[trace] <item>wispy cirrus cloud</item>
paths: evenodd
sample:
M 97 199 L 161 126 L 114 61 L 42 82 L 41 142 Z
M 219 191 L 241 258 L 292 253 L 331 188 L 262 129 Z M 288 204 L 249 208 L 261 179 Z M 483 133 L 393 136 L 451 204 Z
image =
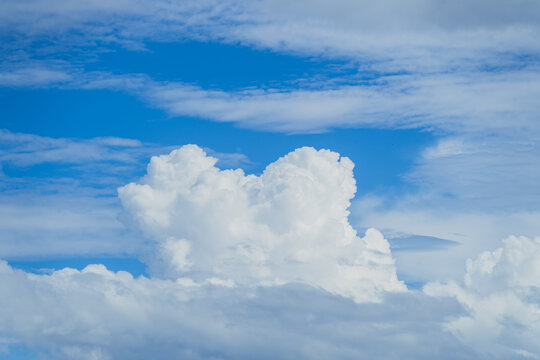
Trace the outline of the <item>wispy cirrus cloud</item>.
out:
M 535 2 L 523 0 L 518 4 L 504 0 L 489 3 L 481 0 L 451 5 L 436 1 L 415 1 L 405 4 L 391 0 L 376 4 L 345 0 L 329 5 L 319 0 L 306 6 L 304 1 L 213 2 L 156 2 L 124 1 L 112 4 L 95 1 L 80 3 L 48 2 L 47 6 L 36 0 L 23 4 L 6 1 L 3 12 L 10 30 L 35 40 L 47 39 L 49 45 L 24 46 L 28 61 L 33 61 L 36 49 L 61 46 L 55 37 L 82 38 L 93 56 L 99 56 L 98 48 L 110 42 L 180 41 L 188 39 L 234 43 L 315 57 L 347 59 L 358 72 L 358 78 L 348 79 L 347 85 L 325 84 L 314 79 L 301 86 L 267 89 L 240 89 L 233 91 L 210 90 L 177 82 L 156 83 L 143 75 L 98 73 L 84 74 L 84 66 L 65 71 L 56 68 L 25 67 L 25 55 L 6 57 L 8 62 L 22 61 L 22 65 L 5 72 L 3 78 L 4 85 L 53 83 L 73 78 L 67 85 L 89 88 L 134 89 L 148 101 L 176 116 L 196 116 L 213 120 L 232 122 L 244 127 L 289 132 L 320 131 L 334 127 L 368 126 L 373 127 L 417 127 L 454 132 L 503 132 L 535 129 L 539 86 L 538 56 L 540 49 L 537 42 L 539 9 Z M 361 79 L 369 71 L 372 81 Z
M 495 74 L 470 74 L 461 76 L 441 74 L 426 75 L 422 77 L 410 75 L 382 77 L 374 81 L 344 86 L 320 88 L 279 89 L 255 90 L 249 89 L 233 92 L 210 90 L 175 83 L 149 85 L 151 90 L 146 95 L 152 103 L 165 109 L 171 114 L 181 116 L 186 115 L 236 123 L 240 126 L 287 132 L 299 132 L 322 131 L 333 128 L 354 127 L 399 128 L 421 128 L 458 133 L 477 133 L 481 132 L 518 134 L 522 131 L 540 131 L 535 120 L 539 105 L 535 100 L 540 94 L 540 75 L 534 70 Z
M 420 75 L 416 74 L 388 75 L 369 80 L 347 78 L 348 83 L 339 85 L 318 81 L 306 82 L 302 86 L 262 89 L 251 88 L 232 90 L 206 89 L 199 86 L 178 82 L 158 82 L 143 74 L 130 74 L 120 75 L 104 72 L 86 72 L 68 67 L 61 71 L 69 81 L 63 81 L 60 85 L 56 81 L 42 82 L 39 78 L 27 85 L 72 89 L 125 91 L 139 97 L 153 106 L 163 109 L 172 116 L 192 116 L 222 122 L 230 122 L 242 127 L 283 132 L 302 132 L 325 131 L 334 128 L 366 127 L 383 128 L 419 128 L 447 134 L 504 135 L 508 138 L 515 136 L 532 135 L 540 132 L 536 115 L 540 109 L 536 100 L 540 95 L 540 74 L 537 67 L 532 65 L 524 68 L 493 72 L 471 72 L 460 74 L 435 73 Z M 30 73 L 34 70 L 30 68 L 23 71 Z
M 86 164 L 94 162 L 114 161 L 127 163 L 136 161 L 143 155 L 156 151 L 156 146 L 151 147 L 145 146 L 138 140 L 113 137 L 94 138 L 86 140 L 62 138 L 53 138 L 21 133 L 15 133 L 5 130 L 0 130 L 0 162 L 21 166 L 30 166 L 43 163 Z
M 345 56 L 375 60 L 385 60 L 381 64 L 402 67 L 438 68 L 456 64 L 455 60 L 477 59 L 483 56 L 511 52 L 524 53 L 537 52 L 539 48 L 536 40 L 540 10 L 536 1 L 521 0 L 517 1 L 499 0 L 495 2 L 482 0 L 448 4 L 437 1 L 413 1 L 405 4 L 395 0 L 379 2 L 341 0 L 330 5 L 323 1 L 308 2 L 304 1 L 185 1 L 179 2 L 157 1 L 150 3 L 135 0 L 115 2 L 111 4 L 96 0 L 83 3 L 72 1 L 66 2 L 36 0 L 24 3 L 9 1 L 3 3 L 2 9 L 4 29 L 36 38 L 56 37 L 60 34 L 85 42 L 101 41 L 105 43 L 119 42 L 131 45 L 149 40 L 174 41 L 189 38 L 236 42 L 282 51 L 302 52 L 327 56 Z

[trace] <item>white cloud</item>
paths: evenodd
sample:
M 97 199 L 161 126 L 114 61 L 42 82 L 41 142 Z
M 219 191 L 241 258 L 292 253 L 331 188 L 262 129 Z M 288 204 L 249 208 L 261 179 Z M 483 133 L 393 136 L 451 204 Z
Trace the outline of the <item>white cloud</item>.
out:
M 167 84 L 149 83 L 147 91 L 142 91 L 142 96 L 173 115 L 182 116 L 196 116 L 217 121 L 232 122 L 244 127 L 287 132 L 310 132 L 339 127 L 424 128 L 461 134 L 482 134 L 488 133 L 523 136 L 531 132 L 538 134 L 540 130 L 535 119 L 540 107 L 536 100 L 540 95 L 540 77 L 536 68 L 517 72 L 497 74 L 482 74 L 471 72 L 460 74 L 430 74 L 381 77 L 375 81 L 344 86 L 332 86 L 319 89 L 306 87 L 297 89 L 248 90 L 228 92 L 212 90 L 172 83 Z
M 451 282 L 445 284 L 431 283 L 424 287 L 424 291 L 431 296 L 453 296 L 469 310 L 467 314 L 450 320 L 445 326 L 465 342 L 485 352 L 495 355 L 503 349 L 508 349 L 524 357 L 538 358 L 540 354 L 540 347 L 537 340 L 540 336 L 540 238 L 533 239 L 512 236 L 503 241 L 503 247 L 495 250 L 482 252 L 476 259 L 467 261 L 467 270 L 462 284 Z
M 73 79 L 71 75 L 62 69 L 55 70 L 44 67 L 30 67 L 28 68 L 19 68 L 10 70 L 4 69 L 4 71 L 0 71 L 0 86 L 9 87 L 25 87 L 29 86 L 31 87 L 48 86 L 60 84 L 72 81 Z
M 397 258 L 398 265 L 428 280 L 448 277 L 463 259 L 481 247 L 491 248 L 491 240 L 512 232 L 530 234 L 538 233 L 538 120 L 540 88 L 537 56 L 539 52 L 539 3 L 534 1 L 400 1 L 367 2 L 363 1 L 314 2 L 294 1 L 229 2 L 55 1 L 27 1 L 5 1 L 0 4 L 0 26 L 14 41 L 5 41 L 6 62 L 25 66 L 3 66 L 0 81 L 5 86 L 58 86 L 68 88 L 129 90 L 174 115 L 196 116 L 258 129 L 289 132 L 309 132 L 341 127 L 423 128 L 452 135 L 425 152 L 407 178 L 425 185 L 417 195 L 403 198 L 389 209 L 374 208 L 363 212 L 358 224 L 413 234 L 420 234 L 454 240 L 464 245 L 442 251 Z M 117 76 L 35 65 L 27 66 L 23 59 L 34 57 L 33 40 L 38 39 L 52 40 L 52 47 L 43 53 L 74 47 L 120 43 L 129 48 L 142 48 L 144 41 L 172 41 L 188 38 L 236 43 L 304 55 L 346 59 L 363 72 L 375 72 L 379 78 L 368 84 L 354 78 L 346 80 L 352 87 L 312 81 L 297 89 L 244 90 L 220 91 L 174 83 L 157 83 L 142 75 Z M 287 215 L 282 206 L 297 206 L 308 214 L 332 212 L 324 207 L 332 202 L 283 203 L 269 202 L 270 216 L 254 220 L 249 210 L 266 204 L 255 201 L 243 185 L 263 179 L 243 176 L 239 171 L 220 172 L 211 165 L 200 172 L 211 172 L 194 194 L 190 188 L 172 200 L 149 185 L 136 185 L 140 195 L 161 195 L 160 202 L 170 201 L 170 208 L 149 208 L 139 224 L 163 246 L 154 255 L 168 265 L 154 263 L 155 271 L 201 269 L 214 275 L 208 261 L 197 261 L 209 248 L 206 236 L 214 226 L 222 232 L 212 235 L 216 240 L 226 236 L 220 247 L 252 264 L 291 255 L 296 259 L 311 255 L 302 247 L 279 249 L 272 257 L 249 247 L 236 246 L 259 232 L 267 237 L 256 237 L 257 245 L 272 240 Z M 63 143 L 47 144 L 27 151 L 23 143 L 1 153 L 5 162 L 21 167 L 44 162 L 84 163 L 106 161 L 126 161 L 133 156 L 111 148 L 116 140 L 109 139 L 103 148 L 95 138 L 78 144 L 68 139 Z M 478 310 L 482 301 L 468 303 L 458 296 L 474 312 L 459 324 L 478 330 L 493 324 L 493 331 L 478 340 L 491 344 L 507 336 L 503 329 L 515 329 L 504 321 L 484 322 L 488 310 L 498 316 L 500 309 L 485 303 L 486 313 Z M 72 357 L 85 354 L 106 358 L 111 350 L 92 343 L 71 340 L 75 345 L 61 345 L 63 356 Z M 528 315 L 532 300 L 503 295 L 504 299 L 485 293 L 472 298 L 486 297 L 496 303 L 508 301 Z M 320 275 L 317 269 L 307 275 L 298 273 L 308 283 L 316 283 L 310 276 L 321 278 L 325 288 L 341 294 L 347 291 L 330 280 L 335 274 Z M 167 224 L 169 211 L 178 212 L 178 198 L 199 212 L 175 218 L 179 224 Z M 341 224 L 318 235 L 330 236 L 340 227 L 348 230 L 347 199 L 339 202 Z M 12 214 L 29 214 L 24 210 L 4 205 L 5 226 L 21 221 Z M 527 343 L 502 357 L 535 355 L 537 348 Z M 239 269 L 228 269 L 226 260 L 217 255 L 221 271 L 238 282 Z M 214 207 L 193 201 L 205 196 L 220 199 L 224 205 Z M 223 194 L 217 184 L 236 191 L 243 201 Z M 381 238 L 374 232 L 365 239 L 350 236 L 359 244 Z M 330 260 L 321 262 L 330 269 L 341 254 L 331 252 Z M 77 224 L 85 215 L 79 209 L 70 220 Z M 236 215 L 253 228 L 235 225 Z M 511 314 L 508 321 L 518 324 L 524 320 Z M 259 280 L 265 277 L 256 272 L 245 277 Z M 400 341 L 411 340 L 410 334 L 399 334 Z M 290 219 L 307 221 L 294 212 Z M 194 226 L 205 220 L 200 234 Z M 385 274 L 395 274 L 390 263 L 386 269 Z M 46 289 L 35 297 L 48 298 Z M 504 250 L 495 267 L 504 262 Z M 108 211 L 95 218 L 102 222 Z M 36 220 L 37 234 L 44 234 Z M 67 293 L 59 295 L 68 302 Z M 143 224 L 151 218 L 155 224 Z M 43 200 L 55 203 L 57 198 Z M 232 242 L 237 248 L 227 249 Z
M 221 122 L 230 122 L 243 127 L 285 132 L 307 132 L 322 131 L 334 128 L 361 127 L 392 128 L 421 128 L 445 134 L 454 134 L 453 140 L 465 136 L 482 136 L 489 135 L 502 137 L 501 142 L 512 140 L 528 139 L 540 133 L 536 116 L 540 108 L 536 100 L 540 95 L 540 78 L 537 66 L 524 64 L 519 64 L 521 68 L 489 72 L 476 70 L 456 72 L 392 75 L 382 74 L 372 81 L 354 78 L 343 78 L 349 85 L 343 85 L 316 80 L 311 80 L 298 86 L 289 86 L 265 89 L 239 89 L 227 91 L 204 88 L 179 82 L 158 82 L 143 74 L 131 74 L 119 75 L 103 72 L 85 72 L 65 68 L 72 80 L 62 84 L 62 89 L 84 89 L 89 90 L 104 89 L 129 92 L 174 116 L 193 116 Z
M 4 1 L 0 9 L 3 29 L 30 36 L 57 36 L 62 33 L 71 37 L 70 45 L 98 40 L 108 43 L 117 42 L 130 47 L 142 47 L 140 42 L 146 40 L 176 40 L 188 38 L 220 40 L 226 42 L 236 42 L 278 50 L 337 56 L 367 57 L 382 60 L 389 66 L 430 68 L 456 64 L 455 59 L 465 61 L 473 57 L 487 57 L 499 54 L 503 49 L 519 52 L 539 51 L 537 42 L 539 13 L 537 2 L 528 0 L 515 1 L 503 0 L 492 1 L 478 0 L 448 4 L 440 1 L 412 1 L 405 3 L 395 0 L 377 2 L 344 0 L 331 2 L 298 0 L 294 1 L 273 0 L 269 1 L 154 1 L 150 3 L 137 0 L 117 1 L 113 4 L 97 0 L 84 2 L 35 0 L 30 2 Z
M 0 129 L 0 162 L 17 166 L 29 166 L 44 163 L 84 164 L 109 161 L 124 163 L 135 163 L 143 156 L 158 149 L 158 146 L 144 146 L 139 140 L 111 137 L 94 138 L 86 140 L 63 138 L 53 138 L 21 133 L 13 133 L 7 130 Z
M 216 89 L 209 89 L 180 82 L 158 82 L 143 74 L 131 74 L 117 75 L 105 72 L 86 72 L 65 68 L 72 80 L 62 83 L 62 89 L 104 89 L 129 92 L 175 116 L 193 116 L 223 122 L 230 122 L 243 127 L 285 132 L 305 132 L 322 131 L 334 128 L 361 127 L 392 128 L 420 128 L 454 136 L 445 142 L 466 138 L 469 143 L 474 135 L 482 141 L 491 139 L 486 134 L 502 144 L 536 139 L 540 131 L 536 117 L 540 108 L 536 100 L 540 95 L 540 75 L 537 65 L 519 62 L 519 67 L 494 71 L 484 71 L 477 69 L 458 72 L 413 73 L 398 75 L 382 74 L 370 81 L 354 77 L 340 79 L 348 82 L 347 86 L 313 79 L 300 85 L 261 89 L 238 89 L 227 91 Z
M 194 359 L 247 359 L 255 357 L 262 359 L 352 359 L 382 356 L 389 359 L 416 359 L 445 358 L 471 358 L 475 356 L 472 350 L 462 346 L 451 334 L 443 332 L 439 325 L 444 316 L 461 314 L 461 308 L 452 300 L 431 298 L 417 293 L 398 294 L 379 304 L 357 304 L 348 299 L 331 295 L 322 290 L 296 284 L 254 288 L 233 288 L 210 284 L 197 286 L 185 281 L 160 280 L 141 277 L 135 279 L 126 272 L 111 272 L 101 265 L 91 265 L 81 271 L 67 268 L 48 275 L 34 275 L 11 269 L 5 262 L 0 262 L 0 335 L 14 344 L 22 343 L 42 351 L 40 358 L 80 360 L 171 358 Z
M 175 115 L 198 116 L 218 121 L 234 122 L 242 126 L 292 132 L 318 131 L 334 127 L 364 126 L 385 127 L 422 127 L 460 133 L 467 132 L 526 133 L 532 129 L 537 134 L 539 84 L 537 55 L 540 51 L 538 44 L 539 23 L 538 6 L 535 1 L 479 0 L 449 4 L 439 1 L 413 1 L 404 5 L 401 1 L 389 0 L 375 5 L 371 2 L 343 0 L 333 3 L 296 1 L 210 1 L 156 2 L 125 1 L 108 4 L 101 1 L 65 2 L 36 0 L 23 3 L 12 1 L 2 3 L 5 28 L 30 38 L 48 35 L 53 43 L 58 36 L 82 36 L 85 45 L 96 46 L 96 38 L 105 42 L 176 41 L 188 38 L 234 43 L 319 56 L 347 58 L 355 64 L 359 75 L 345 81 L 353 86 L 335 86 L 335 81 L 325 86 L 308 79 L 308 86 L 293 90 L 241 90 L 229 92 L 199 88 L 176 83 L 157 84 L 142 76 L 109 76 L 105 73 L 93 74 L 90 79 L 77 68 L 65 72 L 76 86 L 135 90 L 146 99 Z M 5 61 L 12 64 L 2 76 L 7 79 L 18 78 L 18 73 L 45 72 L 30 56 L 12 55 Z M 37 84 L 43 84 L 40 76 L 24 76 Z M 362 75 L 366 70 L 376 79 L 368 83 Z M 22 45 L 22 38 L 16 37 L 18 51 Z M 52 66 L 49 72 L 59 72 L 58 66 Z M 29 69 L 24 59 L 33 64 Z M 77 41 L 62 41 L 73 45 Z
M 132 183 L 119 189 L 119 195 L 123 205 L 146 235 L 154 239 L 160 248 L 154 270 L 166 276 L 188 276 L 200 281 L 213 277 L 239 284 L 279 284 L 291 282 L 303 282 L 360 301 L 375 301 L 383 291 L 404 291 L 405 287 L 397 278 L 388 243 L 377 230 L 369 229 L 361 239 L 348 222 L 350 200 L 356 191 L 352 161 L 331 151 L 308 148 L 298 149 L 268 166 L 261 176 L 245 175 L 242 170 L 220 170 L 214 166 L 216 159 L 208 157 L 198 146 L 185 146 L 166 155 L 152 158 L 145 176 L 137 183 Z

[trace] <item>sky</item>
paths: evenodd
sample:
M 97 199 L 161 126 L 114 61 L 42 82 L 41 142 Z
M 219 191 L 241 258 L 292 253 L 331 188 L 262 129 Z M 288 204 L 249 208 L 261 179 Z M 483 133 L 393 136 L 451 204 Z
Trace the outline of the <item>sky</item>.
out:
M 409 0 L 354 1 L 292 0 L 105 1 L 5 0 L 0 5 L 0 357 L 6 359 L 112 360 L 121 359 L 540 359 L 540 72 L 540 2 L 533 0 Z

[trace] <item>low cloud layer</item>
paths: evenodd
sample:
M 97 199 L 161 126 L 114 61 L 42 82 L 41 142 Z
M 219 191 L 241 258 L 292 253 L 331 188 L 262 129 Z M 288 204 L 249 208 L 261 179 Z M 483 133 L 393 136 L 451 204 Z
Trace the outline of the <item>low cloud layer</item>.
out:
M 23 343 L 42 352 L 40 358 L 60 360 L 165 359 L 173 358 L 192 359 L 351 359 L 381 357 L 389 359 L 418 359 L 445 358 L 448 352 L 456 358 L 471 358 L 475 354 L 438 325 L 442 317 L 463 312 L 454 300 L 432 298 L 419 294 L 397 294 L 378 304 L 360 304 L 315 288 L 294 284 L 283 286 L 251 288 L 233 288 L 209 284 L 200 286 L 187 284 L 180 281 L 136 278 L 125 272 L 112 273 L 101 265 L 92 265 L 81 271 L 66 269 L 47 275 L 35 275 L 12 269 L 4 262 L 0 262 L 0 282 L 4 290 L 0 293 L 0 342 L 15 344 Z

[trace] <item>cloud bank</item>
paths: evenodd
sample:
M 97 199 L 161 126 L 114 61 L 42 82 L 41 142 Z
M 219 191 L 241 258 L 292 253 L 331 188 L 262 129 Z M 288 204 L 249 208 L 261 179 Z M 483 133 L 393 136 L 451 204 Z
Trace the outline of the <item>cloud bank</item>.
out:
M 254 288 L 233 288 L 209 284 L 199 286 L 178 281 L 142 277 L 134 279 L 129 273 L 108 271 L 103 265 L 91 265 L 81 271 L 67 268 L 48 275 L 35 275 L 12 269 L 4 262 L 0 262 L 0 280 L 3 290 L 0 294 L 0 341 L 5 344 L 26 344 L 38 350 L 40 359 L 70 360 L 155 359 L 181 358 L 186 359 L 325 359 L 330 358 L 351 359 L 381 357 L 392 359 L 415 359 L 444 358 L 449 351 L 457 358 L 471 358 L 472 352 L 439 326 L 442 316 L 462 313 L 456 301 L 400 293 L 380 304 L 362 304 L 309 287 L 296 284 Z

